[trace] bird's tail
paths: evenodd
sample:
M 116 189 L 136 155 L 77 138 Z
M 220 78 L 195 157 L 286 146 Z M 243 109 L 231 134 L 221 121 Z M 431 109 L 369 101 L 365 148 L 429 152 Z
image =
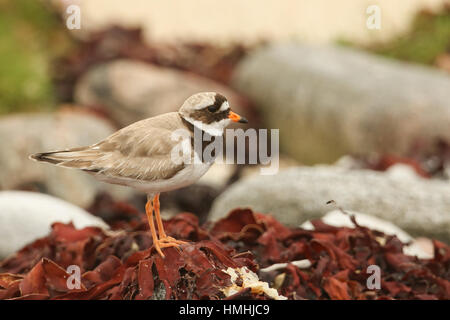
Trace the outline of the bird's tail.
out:
M 36 161 L 45 162 L 60 166 L 85 170 L 88 170 L 93 167 L 95 159 L 98 155 L 98 151 L 93 150 L 89 147 L 79 147 L 81 148 L 76 148 L 65 150 L 49 152 L 32 154 L 29 158 Z

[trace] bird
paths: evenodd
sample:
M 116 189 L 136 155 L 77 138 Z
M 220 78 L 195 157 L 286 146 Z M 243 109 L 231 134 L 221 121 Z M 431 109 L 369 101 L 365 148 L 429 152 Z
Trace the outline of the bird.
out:
M 188 133 L 192 146 L 195 129 L 215 137 L 223 137 L 225 129 L 231 122 L 248 123 L 246 119 L 231 110 L 228 100 L 222 94 L 214 92 L 201 92 L 187 98 L 177 112 L 170 112 L 135 122 L 121 129 L 99 142 L 89 146 L 32 154 L 30 158 L 36 161 L 45 162 L 57 166 L 81 170 L 91 175 L 103 182 L 131 187 L 148 195 L 145 209 L 154 247 L 160 256 L 164 258 L 163 248 L 177 247 L 187 243 L 166 235 L 160 213 L 160 204 L 159 199 L 160 193 L 182 188 L 192 184 L 207 172 L 214 161 L 173 161 L 170 154 L 178 142 L 171 138 L 173 133 L 180 129 L 184 129 Z M 199 157 L 194 148 L 190 158 Z

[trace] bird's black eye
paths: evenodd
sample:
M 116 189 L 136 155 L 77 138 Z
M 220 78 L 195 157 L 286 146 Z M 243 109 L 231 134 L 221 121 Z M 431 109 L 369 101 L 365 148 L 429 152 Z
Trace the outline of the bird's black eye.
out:
M 221 106 L 212 105 L 210 106 L 207 107 L 207 108 L 209 112 L 213 113 L 217 111 L 220 107 Z

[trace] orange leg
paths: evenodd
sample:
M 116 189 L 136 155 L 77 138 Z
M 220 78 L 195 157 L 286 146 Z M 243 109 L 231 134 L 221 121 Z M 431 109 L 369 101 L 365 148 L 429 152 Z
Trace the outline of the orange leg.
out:
M 158 253 L 163 257 L 164 257 L 164 255 L 161 250 L 159 243 L 159 240 L 157 236 L 155 227 L 153 219 L 153 207 L 152 209 L 150 200 L 148 200 L 145 207 L 147 217 L 149 224 L 152 237 L 153 241 L 153 245 L 154 245 Z
M 156 217 L 157 226 L 158 226 L 159 235 L 161 239 L 166 238 L 167 238 L 167 235 L 165 233 L 162 221 L 160 214 L 160 210 L 159 193 L 155 195 L 153 199 L 153 209 L 155 213 Z
M 157 224 L 159 233 L 160 240 L 159 240 L 161 245 L 166 245 L 173 246 L 177 247 L 179 245 L 187 243 L 188 242 L 177 240 L 172 237 L 167 236 L 164 230 L 163 223 L 160 214 L 160 210 L 159 193 L 154 196 L 153 201 L 153 210 L 155 211 L 156 219 Z

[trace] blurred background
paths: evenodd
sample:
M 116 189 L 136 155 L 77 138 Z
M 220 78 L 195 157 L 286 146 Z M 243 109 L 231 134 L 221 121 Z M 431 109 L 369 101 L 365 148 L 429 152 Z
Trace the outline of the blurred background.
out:
M 272 214 L 283 223 L 294 227 L 328 213 L 336 206 L 393 223 L 415 237 L 437 238 L 449 243 L 450 234 L 450 2 L 443 0 L 345 0 L 341 1 L 271 0 L 188 1 L 106 0 L 0 0 L 0 190 L 0 257 L 8 255 L 33 239 L 46 234 L 50 223 L 57 220 L 120 228 L 122 223 L 140 219 L 146 197 L 128 188 L 101 183 L 84 173 L 33 162 L 27 156 L 32 153 L 92 144 L 106 137 L 118 129 L 141 119 L 176 110 L 189 95 L 202 91 L 217 91 L 228 97 L 234 110 L 250 119 L 247 128 L 280 129 L 280 172 L 271 176 L 260 176 L 259 166 L 216 165 L 194 186 L 161 195 L 162 210 L 166 218 L 182 211 L 194 212 L 202 222 L 219 219 L 236 207 L 250 207 L 259 212 Z M 326 205 L 331 199 L 336 205 Z

